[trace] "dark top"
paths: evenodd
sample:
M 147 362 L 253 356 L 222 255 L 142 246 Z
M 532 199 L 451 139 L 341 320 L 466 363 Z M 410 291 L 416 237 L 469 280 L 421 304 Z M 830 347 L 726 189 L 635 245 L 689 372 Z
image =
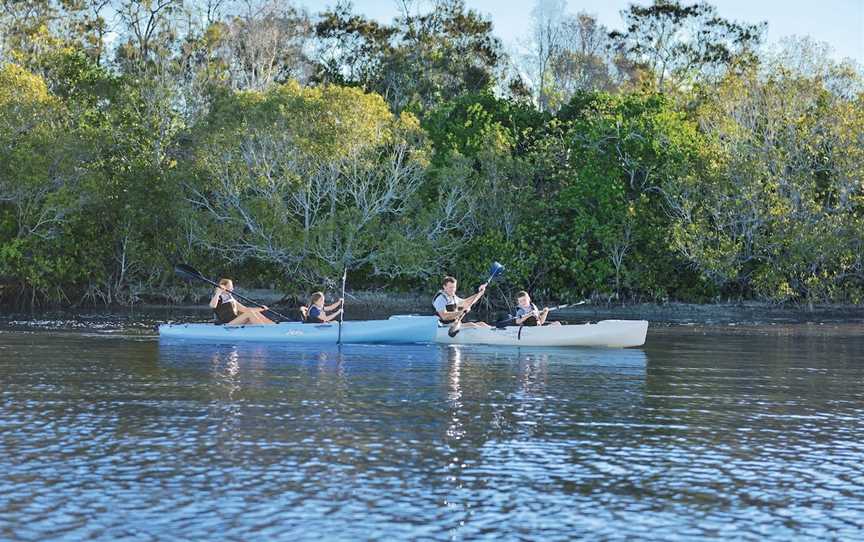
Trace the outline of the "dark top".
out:
M 328 323 L 321 318 L 325 315 L 324 309 L 319 309 L 317 306 L 313 305 L 308 309 L 308 314 L 305 323 L 311 323 L 315 324 Z
M 230 322 L 238 316 L 235 303 L 232 303 L 233 297 L 230 293 L 222 292 L 219 296 L 214 312 L 216 318 L 217 324 L 225 324 Z

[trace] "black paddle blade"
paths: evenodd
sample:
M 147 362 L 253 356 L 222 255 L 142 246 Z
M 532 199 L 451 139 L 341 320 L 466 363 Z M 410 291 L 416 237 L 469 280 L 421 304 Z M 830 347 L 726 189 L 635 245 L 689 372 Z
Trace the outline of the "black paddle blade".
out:
M 185 279 L 190 280 L 199 280 L 203 278 L 201 274 L 197 270 L 190 266 L 185 264 L 176 264 L 174 267 L 175 273 Z

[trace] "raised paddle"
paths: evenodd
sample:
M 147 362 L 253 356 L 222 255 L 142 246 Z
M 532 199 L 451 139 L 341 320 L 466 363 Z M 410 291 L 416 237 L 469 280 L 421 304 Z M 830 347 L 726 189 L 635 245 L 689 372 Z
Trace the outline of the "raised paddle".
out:
M 448 334 L 450 337 L 454 337 L 460 332 L 462 320 L 468 311 L 466 310 L 461 313 L 451 324 L 448 330 Z M 494 261 L 490 269 L 490 276 L 484 284 L 488 285 L 493 279 L 501 275 L 504 271 L 504 266 L 497 262 Z
M 219 288 L 219 284 L 203 276 L 194 268 L 186 264 L 176 264 L 174 267 L 175 273 L 187 280 L 199 280 L 207 283 Z M 265 305 L 236 293 L 232 292 L 233 296 L 247 303 L 263 308 Z M 287 321 L 291 321 L 292 319 L 273 310 L 268 307 L 267 311 Z
M 341 339 L 342 325 L 344 316 L 345 296 L 345 291 L 347 275 L 347 266 L 344 270 L 342 280 L 342 293 L 341 297 L 342 301 L 342 304 L 340 308 L 339 321 L 338 335 L 337 340 L 337 345 L 341 343 Z

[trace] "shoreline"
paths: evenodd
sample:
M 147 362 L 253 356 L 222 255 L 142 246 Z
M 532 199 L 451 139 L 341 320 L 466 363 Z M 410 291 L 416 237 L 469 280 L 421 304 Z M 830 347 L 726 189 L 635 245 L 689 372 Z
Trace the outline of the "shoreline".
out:
M 777 305 L 755 301 L 751 302 L 704 304 L 682 303 L 677 302 L 624 304 L 588 303 L 575 307 L 564 308 L 554 313 L 556 319 L 577 323 L 607 319 L 644 319 L 656 325 L 737 325 L 748 326 L 788 324 L 864 324 L 864 305 L 842 305 L 838 304 L 805 306 Z M 112 319 L 131 320 L 142 319 L 150 321 L 201 319 L 209 319 L 210 311 L 206 304 L 209 299 L 209 290 L 200 297 L 201 302 L 175 304 L 151 302 L 105 307 L 67 308 L 50 308 L 33 311 L 13 311 L 3 307 L 0 311 L 0 321 L 41 319 L 90 320 Z M 377 291 L 346 294 L 346 319 L 385 319 L 393 314 L 431 314 L 431 296 L 412 293 L 386 293 Z M 287 298 L 280 293 L 270 290 L 238 290 L 240 294 L 268 305 L 287 316 L 298 317 L 299 312 L 294 304 L 276 302 Z M 481 318 L 491 321 L 507 312 L 507 308 L 496 306 L 494 310 L 482 307 L 475 313 Z M 496 295 L 493 301 L 500 302 Z

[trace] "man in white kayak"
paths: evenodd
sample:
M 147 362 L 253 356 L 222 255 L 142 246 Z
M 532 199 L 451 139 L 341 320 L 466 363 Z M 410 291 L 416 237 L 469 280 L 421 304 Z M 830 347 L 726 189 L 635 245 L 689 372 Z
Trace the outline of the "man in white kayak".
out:
M 548 306 L 541 310 L 538 310 L 537 306 L 533 304 L 529 295 L 526 291 L 521 291 L 517 293 L 517 308 L 515 316 L 515 323 L 520 326 L 540 326 L 547 325 L 546 320 L 549 312 Z M 556 321 L 548 324 L 549 325 L 562 325 Z
M 457 281 L 453 276 L 445 276 L 442 282 L 442 289 L 438 292 L 433 300 L 433 305 L 439 318 L 439 322 L 443 325 L 449 325 L 453 323 L 458 319 L 462 319 L 464 313 L 469 312 L 472 306 L 481 298 L 485 291 L 486 287 L 486 283 L 479 285 L 477 293 L 467 298 L 463 299 L 456 295 Z M 462 322 L 461 328 L 489 328 L 490 326 L 484 322 Z

